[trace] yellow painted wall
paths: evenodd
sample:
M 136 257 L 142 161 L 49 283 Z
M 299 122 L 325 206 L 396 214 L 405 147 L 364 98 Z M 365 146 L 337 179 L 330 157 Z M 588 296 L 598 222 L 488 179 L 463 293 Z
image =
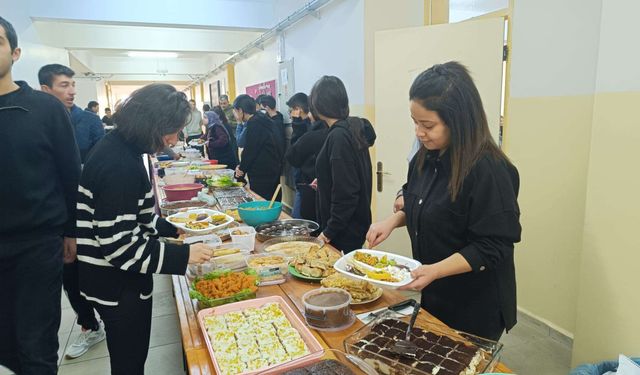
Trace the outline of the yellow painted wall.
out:
M 577 310 L 577 325 L 574 347 L 573 364 L 616 358 L 619 352 L 640 357 L 640 301 L 637 296 L 640 285 L 640 172 L 640 124 L 637 113 L 640 92 L 596 94 L 593 115 L 593 124 L 584 233 L 584 242 L 581 265 L 580 288 Z
M 575 315 L 583 225 L 590 140 L 593 95 L 580 96 L 521 98 L 511 98 L 511 117 L 508 154 L 520 172 L 520 189 L 519 202 L 521 210 L 522 242 L 516 246 L 516 263 L 519 306 L 569 333 L 575 330 Z

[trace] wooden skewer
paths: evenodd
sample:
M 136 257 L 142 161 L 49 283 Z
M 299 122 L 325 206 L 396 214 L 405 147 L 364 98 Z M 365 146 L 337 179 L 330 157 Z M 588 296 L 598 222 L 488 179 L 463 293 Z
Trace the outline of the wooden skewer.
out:
M 281 189 L 281 184 L 278 184 L 278 185 L 273 195 L 269 205 L 268 208 L 271 209 L 277 196 Z

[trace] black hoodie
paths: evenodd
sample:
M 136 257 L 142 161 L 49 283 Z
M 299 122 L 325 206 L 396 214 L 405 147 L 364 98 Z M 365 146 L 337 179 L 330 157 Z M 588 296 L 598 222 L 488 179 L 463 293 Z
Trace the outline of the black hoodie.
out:
M 311 129 L 298 138 L 295 143 L 292 142 L 291 146 L 287 149 L 286 156 L 287 161 L 294 167 L 299 168 L 299 172 L 296 178 L 296 183 L 305 184 L 311 183 L 316 177 L 316 158 L 326 139 L 329 131 L 328 127 L 324 121 L 316 121 L 311 128 Z
M 258 112 L 247 121 L 245 133 L 245 145 L 242 152 L 240 165 L 240 169 L 251 177 L 269 177 L 280 176 L 282 168 L 284 153 L 284 145 L 281 140 L 280 133 L 271 120 L 265 115 Z
M 6 150 L 0 169 L 2 180 L 0 184 L 0 256 L 4 255 L 1 244 L 15 240 L 33 239 L 39 235 L 56 235 L 75 236 L 75 215 L 76 197 L 80 172 L 80 158 L 68 112 L 59 100 L 48 94 L 31 89 L 26 83 L 21 81 L 18 90 L 0 96 L 0 137 Z
M 354 117 L 350 117 L 346 120 L 340 120 L 330 127 L 326 140 L 317 157 L 316 164 L 316 173 L 318 181 L 317 208 L 322 233 L 331 240 L 332 245 L 345 253 L 361 247 L 364 241 L 371 222 L 372 166 L 368 148 L 372 146 L 376 138 L 375 132 L 369 120 Z M 354 134 L 360 134 L 359 140 Z

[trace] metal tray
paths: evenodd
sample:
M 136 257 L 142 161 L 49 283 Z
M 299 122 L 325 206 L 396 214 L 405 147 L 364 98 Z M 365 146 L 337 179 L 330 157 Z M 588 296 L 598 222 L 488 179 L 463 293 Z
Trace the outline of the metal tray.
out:
M 256 227 L 257 239 L 262 242 L 275 238 L 294 236 L 306 236 L 310 235 L 319 229 L 319 224 L 313 221 L 300 219 L 289 219 L 285 220 L 282 220 L 260 225 Z M 260 233 L 266 229 L 274 226 L 277 227 L 282 226 L 283 228 L 279 230 L 272 231 L 268 233 Z M 301 229 L 301 233 L 296 233 L 295 229 Z
M 396 358 L 392 358 L 379 353 L 359 348 L 355 344 L 368 335 L 377 324 L 385 320 L 390 319 L 403 321 L 407 324 L 410 319 L 409 316 L 398 318 L 393 311 L 385 311 L 375 319 L 346 338 L 344 342 L 345 352 L 352 355 L 359 357 L 373 367 L 376 368 L 381 375 L 431 375 L 431 372 L 426 372 L 400 362 Z M 474 374 L 479 374 L 492 371 L 498 363 L 502 354 L 503 344 L 452 329 L 444 325 L 433 323 L 426 325 L 416 322 L 415 327 L 430 331 L 441 336 L 446 336 L 454 340 L 467 344 L 472 344 L 478 347 L 481 351 L 480 361 L 476 365 Z

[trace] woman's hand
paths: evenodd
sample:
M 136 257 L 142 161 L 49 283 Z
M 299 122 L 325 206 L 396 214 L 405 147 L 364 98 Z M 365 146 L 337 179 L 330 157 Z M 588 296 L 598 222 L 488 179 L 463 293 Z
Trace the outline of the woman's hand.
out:
M 317 237 L 326 243 L 330 243 L 331 239 L 330 239 L 323 234 L 325 233 L 319 233 L 321 234 Z
M 440 278 L 440 273 L 437 264 L 432 264 L 430 265 L 423 265 L 415 269 L 411 274 L 414 279 L 412 282 L 404 286 L 398 288 L 398 290 L 412 290 L 419 291 L 429 285 L 434 281 Z
M 201 243 L 197 243 L 190 246 L 189 251 L 189 257 L 188 264 L 198 264 L 206 262 L 210 260 L 213 255 L 213 249 L 210 247 Z
M 372 224 L 367 232 L 366 239 L 368 243 L 369 247 L 374 247 L 386 240 L 396 226 L 392 220 L 389 218 L 383 221 Z
M 404 197 L 401 195 L 400 195 L 395 199 L 393 207 L 393 212 L 395 213 L 399 211 L 403 210 L 404 206 Z
M 235 177 L 238 178 L 242 177 L 244 176 L 244 172 L 241 170 L 240 170 L 239 166 L 237 166 L 235 172 Z

